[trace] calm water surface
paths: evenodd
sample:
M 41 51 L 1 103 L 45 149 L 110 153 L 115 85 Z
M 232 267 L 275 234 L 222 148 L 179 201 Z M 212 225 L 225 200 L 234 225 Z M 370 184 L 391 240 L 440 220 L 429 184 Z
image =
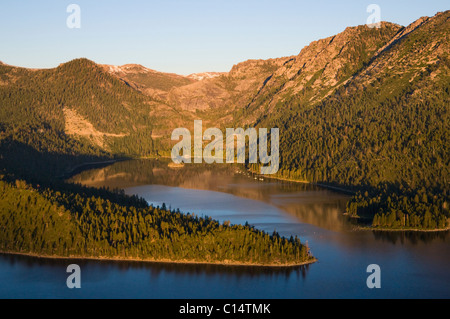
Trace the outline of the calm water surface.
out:
M 210 265 L 180 265 L 147 263 L 41 259 L 19 256 L 0 255 L 0 298 L 290 298 L 450 298 L 450 232 L 432 233 L 355 231 L 351 222 L 343 214 L 348 197 L 309 185 L 283 182 L 251 176 L 232 166 L 212 166 L 192 165 L 176 169 L 167 167 L 168 161 L 141 160 L 123 162 L 104 168 L 86 171 L 74 177 L 72 181 L 98 187 L 123 188 L 127 194 L 137 194 L 155 206 L 165 204 L 169 207 L 205 216 L 210 216 L 222 222 L 228 220 L 234 224 L 248 222 L 258 228 L 271 233 L 275 230 L 284 236 L 297 235 L 303 242 L 307 242 L 318 262 L 308 266 L 286 269 L 214 266 Z M 69 290 L 66 286 L 66 266 L 71 263 L 80 264 L 82 289 Z M 369 264 L 378 264 L 381 268 L 381 289 L 369 289 L 366 285 L 367 274 L 366 269 Z

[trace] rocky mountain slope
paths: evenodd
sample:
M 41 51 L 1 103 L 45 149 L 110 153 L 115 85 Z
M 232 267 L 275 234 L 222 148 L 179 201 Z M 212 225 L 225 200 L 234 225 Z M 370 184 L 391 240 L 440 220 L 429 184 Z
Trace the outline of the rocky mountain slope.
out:
M 117 77 L 135 89 L 149 96 L 164 98 L 169 90 L 176 87 L 188 85 L 197 81 L 194 77 L 187 77 L 170 73 L 164 73 L 149 69 L 141 65 L 135 64 L 127 64 L 122 66 L 102 65 L 103 68 L 111 74 Z

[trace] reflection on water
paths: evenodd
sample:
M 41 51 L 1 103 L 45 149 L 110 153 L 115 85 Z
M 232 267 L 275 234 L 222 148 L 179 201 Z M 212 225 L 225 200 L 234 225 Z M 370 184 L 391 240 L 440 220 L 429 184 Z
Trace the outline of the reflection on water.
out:
M 103 267 L 113 267 L 117 272 L 124 271 L 143 270 L 153 276 L 157 276 L 162 272 L 171 274 L 188 275 L 219 275 L 223 276 L 229 275 L 233 276 L 250 278 L 267 277 L 275 277 L 279 276 L 286 277 L 292 276 L 299 277 L 305 277 L 310 265 L 306 265 L 298 267 L 260 267 L 238 266 L 230 265 L 230 266 L 206 264 L 188 264 L 166 263 L 159 263 L 132 261 L 116 261 L 112 263 L 109 261 L 102 261 L 83 259 L 60 259 L 38 258 L 21 255 L 0 254 L 3 263 L 12 266 L 19 264 L 24 268 L 30 270 L 37 266 L 55 270 L 70 264 L 78 264 L 80 268 L 85 269 L 93 265 L 100 265 Z
M 86 171 L 72 178 L 71 181 L 94 187 L 128 188 L 145 185 L 162 185 L 182 188 L 224 192 L 235 196 L 263 202 L 274 206 L 295 217 L 302 222 L 315 225 L 325 229 L 336 231 L 342 231 L 349 228 L 351 224 L 347 218 L 343 216 L 348 196 L 336 193 L 310 185 L 302 183 L 293 183 L 258 177 L 246 172 L 237 166 L 227 165 L 186 165 L 181 168 L 172 168 L 168 166 L 170 160 L 136 160 L 122 162 L 103 168 Z
M 420 243 L 444 242 L 449 241 L 450 237 L 450 231 L 428 232 L 404 231 L 385 232 L 387 231 L 372 231 L 375 239 L 381 241 L 389 242 L 395 245 L 398 243 L 403 245 L 406 241 L 412 244 L 412 245 L 416 245 Z

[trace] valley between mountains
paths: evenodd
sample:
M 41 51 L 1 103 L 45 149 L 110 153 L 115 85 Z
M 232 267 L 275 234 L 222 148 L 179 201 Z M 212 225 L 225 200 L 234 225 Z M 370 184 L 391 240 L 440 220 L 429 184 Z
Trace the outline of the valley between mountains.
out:
M 298 265 L 316 260 L 298 238 L 283 238 L 276 234 L 270 235 L 248 226 L 222 225 L 215 221 L 150 206 L 142 199 L 103 189 L 95 189 L 67 183 L 58 178 L 82 163 L 107 161 L 116 159 L 169 156 L 174 142 L 170 140 L 173 129 L 183 127 L 193 130 L 194 120 L 203 120 L 203 127 L 280 128 L 280 169 L 275 178 L 302 181 L 344 190 L 353 194 L 344 213 L 372 229 L 433 231 L 449 229 L 450 221 L 449 203 L 450 63 L 450 10 L 431 17 L 424 17 L 405 27 L 385 21 L 378 29 L 365 26 L 349 27 L 339 34 L 313 42 L 301 50 L 298 55 L 266 60 L 250 60 L 237 64 L 228 72 L 210 72 L 185 76 L 160 72 L 135 64 L 119 66 L 104 65 L 82 58 L 64 63 L 53 69 L 28 69 L 0 63 L 0 251 L 49 256 L 124 259 L 256 265 Z M 258 164 L 247 164 L 246 169 L 257 171 Z M 255 253 L 246 254 L 250 246 Z

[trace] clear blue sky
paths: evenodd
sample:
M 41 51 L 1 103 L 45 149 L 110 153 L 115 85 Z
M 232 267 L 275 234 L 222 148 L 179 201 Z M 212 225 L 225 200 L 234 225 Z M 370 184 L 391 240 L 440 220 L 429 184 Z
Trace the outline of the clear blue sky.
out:
M 407 25 L 422 16 L 431 16 L 438 12 L 450 9 L 450 1 L 446 0 L 369 0 L 346 0 L 342 1 L 330 0 L 303 1 L 299 0 L 247 0 L 166 0 L 150 1 L 130 0 L 126 1 L 104 0 L 0 0 L 0 61 L 13 65 L 38 68 L 49 68 L 78 57 L 86 57 L 98 63 L 120 65 L 128 63 L 138 63 L 155 70 L 185 74 L 207 71 L 228 71 L 234 64 L 250 59 L 273 58 L 298 54 L 303 47 L 312 41 L 339 33 L 349 26 L 365 24 L 369 14 L 365 11 L 368 5 L 374 3 L 380 5 L 382 20 Z M 73 3 L 81 6 L 81 29 L 69 29 L 65 23 L 69 15 L 66 11 L 67 6 Z

